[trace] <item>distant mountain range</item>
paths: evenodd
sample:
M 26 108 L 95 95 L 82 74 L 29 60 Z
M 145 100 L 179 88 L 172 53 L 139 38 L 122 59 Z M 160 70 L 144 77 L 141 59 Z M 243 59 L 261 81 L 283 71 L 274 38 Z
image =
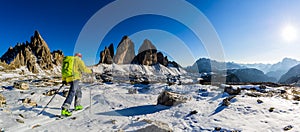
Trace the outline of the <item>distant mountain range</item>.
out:
M 297 65 L 298 64 L 300 64 L 300 61 L 298 61 L 294 59 L 288 58 L 284 58 L 283 60 L 277 63 L 273 64 L 240 64 L 243 66 L 250 68 L 255 68 L 264 72 L 267 76 L 271 77 L 276 78 L 277 82 L 279 80 L 282 75 L 286 73 L 289 69 Z
M 199 58 L 193 65 L 186 68 L 186 70 L 190 72 L 209 73 L 213 71 L 218 71 L 227 70 L 227 74 L 234 74 L 236 78 L 237 76 L 241 82 L 253 82 L 257 81 L 264 82 L 276 82 L 280 79 L 282 75 L 286 73 L 289 69 L 298 64 L 300 64 L 300 61 L 294 60 L 296 59 L 284 58 L 282 61 L 275 64 L 240 64 L 232 62 L 226 62 L 224 63 L 213 60 L 212 60 L 205 58 Z

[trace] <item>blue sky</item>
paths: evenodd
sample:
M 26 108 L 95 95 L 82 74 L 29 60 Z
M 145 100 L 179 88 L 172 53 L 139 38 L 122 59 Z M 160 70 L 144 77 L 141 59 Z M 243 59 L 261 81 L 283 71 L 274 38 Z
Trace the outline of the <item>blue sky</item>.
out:
M 187 1 L 202 12 L 213 26 L 222 44 L 226 61 L 232 61 L 242 63 L 253 63 L 257 62 L 266 63 L 275 63 L 286 57 L 294 58 L 300 60 L 300 55 L 298 50 L 300 49 L 300 17 L 298 5 L 300 5 L 300 1 L 296 0 L 211 0 L 191 0 Z M 52 51 L 59 49 L 64 51 L 65 55 L 72 55 L 78 37 L 83 27 L 95 13 L 112 2 L 109 0 L 78 0 L 72 1 L 46 0 L 42 2 L 37 0 L 14 0 L 10 1 L 0 1 L 0 56 L 10 47 L 15 45 L 19 42 L 29 41 L 35 30 L 38 30 Z M 145 38 L 151 40 L 157 47 L 171 58 L 185 66 L 193 63 L 194 59 L 208 56 L 207 52 L 200 39 L 187 27 L 183 24 L 173 19 L 163 16 L 153 14 L 149 15 L 141 15 L 129 18 L 116 25 L 104 38 L 102 42 L 98 42 L 100 46 L 96 55 L 98 56 L 100 50 L 112 43 L 117 46 L 123 35 L 129 35 L 132 39 L 136 46 L 136 51 Z M 186 14 L 185 19 L 191 19 L 196 16 Z M 90 61 L 86 60 L 89 65 L 100 60 L 96 60 Z M 107 15 L 114 15 L 117 11 Z M 180 5 L 173 5 L 168 5 L 180 7 Z M 182 50 L 185 46 L 186 50 Z M 131 4 L 128 4 L 129 9 Z

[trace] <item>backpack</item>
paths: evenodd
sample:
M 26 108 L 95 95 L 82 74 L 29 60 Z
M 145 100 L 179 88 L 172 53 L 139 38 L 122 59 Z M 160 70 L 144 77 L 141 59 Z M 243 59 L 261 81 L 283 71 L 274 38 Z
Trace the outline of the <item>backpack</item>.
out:
M 74 57 L 72 56 L 67 56 L 63 58 L 62 69 L 62 77 L 64 78 L 69 77 L 73 75 L 73 69 L 74 61 Z

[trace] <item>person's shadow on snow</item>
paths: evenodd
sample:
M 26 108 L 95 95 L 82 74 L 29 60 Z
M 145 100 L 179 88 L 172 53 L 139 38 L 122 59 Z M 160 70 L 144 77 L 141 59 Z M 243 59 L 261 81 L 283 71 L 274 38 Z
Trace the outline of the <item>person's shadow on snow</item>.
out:
M 111 111 L 107 112 L 97 113 L 97 115 L 101 115 L 116 116 L 134 116 L 141 115 L 150 114 L 164 110 L 168 109 L 171 107 L 160 105 L 142 105 L 144 106 L 139 106 L 127 108 L 124 109 Z

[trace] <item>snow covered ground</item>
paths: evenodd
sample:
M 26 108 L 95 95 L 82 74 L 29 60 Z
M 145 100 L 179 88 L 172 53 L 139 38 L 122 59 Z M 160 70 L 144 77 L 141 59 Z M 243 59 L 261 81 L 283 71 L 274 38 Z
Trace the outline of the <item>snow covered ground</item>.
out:
M 127 82 L 101 83 L 88 84 L 81 82 L 83 94 L 82 104 L 86 109 L 78 112 L 74 112 L 72 117 L 60 120 L 56 120 L 55 116 L 60 114 L 60 108 L 65 98 L 63 97 L 61 92 L 55 96 L 54 100 L 51 102 L 42 114 L 37 115 L 52 97 L 42 94 L 52 89 L 58 89 L 60 85 L 39 87 L 30 84 L 30 90 L 21 90 L 10 87 L 11 83 L 2 81 L 2 88 L 0 91 L 6 98 L 6 106 L 0 109 L 0 129 L 3 131 L 34 131 L 38 132 L 42 131 L 46 132 L 67 131 L 135 131 L 148 126 L 156 122 L 167 125 L 170 129 L 176 132 L 187 131 L 215 131 L 220 129 L 222 131 L 259 131 L 284 131 L 284 128 L 290 125 L 292 132 L 300 131 L 300 108 L 299 101 L 287 100 L 279 96 L 267 97 L 252 97 L 244 94 L 238 95 L 230 101 L 231 105 L 227 106 L 222 105 L 222 100 L 230 96 L 226 93 L 223 93 L 223 89 L 216 86 L 193 84 L 168 86 L 166 83 L 155 83 L 147 85 L 132 85 Z M 189 99 L 187 102 L 171 107 L 156 105 L 158 95 L 164 90 L 176 92 L 181 94 Z M 29 98 L 37 103 L 37 107 L 21 103 L 24 98 Z M 135 88 L 138 92 L 134 95 L 127 92 Z M 5 76 L 13 76 L 18 79 L 18 76 L 12 73 L 5 73 Z M 246 85 L 248 86 L 237 86 L 239 87 L 248 88 L 257 86 Z M 5 80 L 3 72 L 1 79 Z M 284 89 L 284 87 L 279 87 L 278 89 Z M 64 89 L 69 88 L 66 85 Z M 267 89 L 273 89 L 271 86 Z M 258 100 L 263 101 L 258 103 Z M 120 71 L 125 68 L 121 68 Z
M 101 84 L 83 87 L 83 106 L 89 107 L 91 97 L 91 107 L 80 112 L 77 112 L 73 115 L 76 119 L 69 118 L 57 121 L 55 115 L 60 114 L 60 110 L 64 97 L 59 94 L 55 98 L 41 115 L 37 115 L 50 99 L 53 96 L 45 96 L 42 93 L 52 88 L 48 87 L 40 88 L 31 88 L 30 90 L 22 92 L 16 89 L 5 89 L 2 93 L 7 99 L 7 107 L 1 108 L 0 115 L 0 126 L 6 131 L 46 131 L 50 132 L 59 130 L 66 131 L 119 131 L 117 130 L 132 131 L 149 126 L 144 120 L 159 121 L 165 123 L 174 131 L 213 131 L 217 127 L 221 127 L 222 130 L 255 131 L 283 131 L 283 128 L 289 125 L 294 126 L 290 131 L 300 131 L 299 110 L 300 112 L 299 102 L 284 99 L 276 97 L 260 97 L 258 98 L 240 95 L 231 100 L 231 106 L 220 106 L 222 100 L 228 96 L 222 93 L 218 87 L 212 86 L 195 85 L 167 86 L 164 84 L 153 84 L 147 87 L 143 85 L 137 86 L 122 83 L 120 84 Z M 189 102 L 170 107 L 156 105 L 157 98 L 159 93 L 164 90 L 174 91 L 190 98 Z M 36 101 L 39 106 L 35 107 L 22 104 L 20 99 L 29 98 Z M 138 89 L 139 94 L 128 94 L 128 89 L 134 89 Z M 24 123 L 17 122 L 16 119 L 22 119 Z M 257 103 L 257 99 L 263 100 L 263 103 Z M 273 112 L 268 111 L 271 107 L 275 108 Z M 194 114 L 190 114 L 191 111 L 198 111 Z

